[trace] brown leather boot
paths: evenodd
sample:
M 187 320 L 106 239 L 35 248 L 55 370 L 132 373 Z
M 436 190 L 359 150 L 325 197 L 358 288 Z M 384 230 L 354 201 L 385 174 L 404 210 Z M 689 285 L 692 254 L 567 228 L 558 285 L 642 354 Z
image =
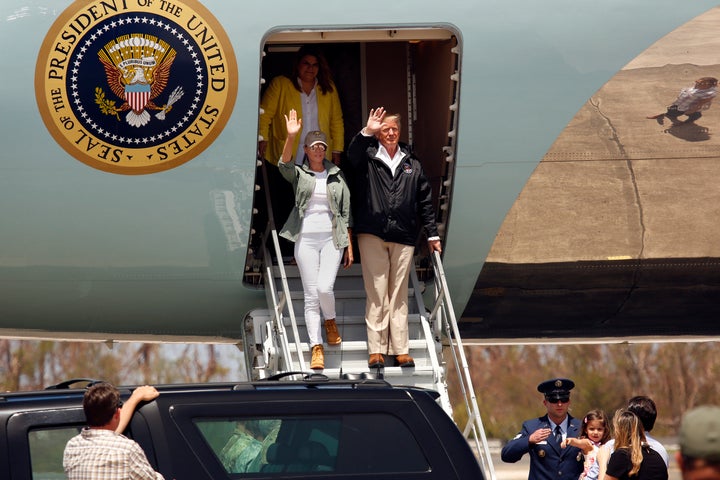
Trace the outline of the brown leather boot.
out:
M 415 365 L 414 360 L 410 355 L 406 354 L 396 355 L 396 365 L 402 367 L 414 367 Z
M 376 353 L 374 354 L 370 354 L 368 364 L 369 368 L 380 368 L 384 367 L 384 358 L 382 354 Z
M 312 352 L 311 363 L 310 368 L 314 370 L 320 370 L 324 369 L 324 351 L 322 345 L 319 344 L 312 347 Z
M 330 345 L 337 345 L 342 342 L 342 338 L 340 337 L 336 323 L 334 319 L 327 319 L 324 323 L 327 339 L 327 343 Z

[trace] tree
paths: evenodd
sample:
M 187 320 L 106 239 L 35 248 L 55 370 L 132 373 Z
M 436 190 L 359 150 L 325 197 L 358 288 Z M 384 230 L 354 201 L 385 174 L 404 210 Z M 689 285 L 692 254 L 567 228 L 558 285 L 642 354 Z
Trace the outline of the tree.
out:
M 6 391 L 35 390 L 75 378 L 89 378 L 106 380 L 116 384 L 145 384 L 202 382 L 226 380 L 230 374 L 234 380 L 241 380 L 245 378 L 242 356 L 235 346 L 227 345 L 222 346 L 191 344 L 184 345 L 170 344 L 127 343 L 63 342 L 0 339 L 0 387 Z
M 681 416 L 688 409 L 701 404 L 720 404 L 720 394 L 715 387 L 720 368 L 717 342 L 677 343 L 536 345 L 479 346 L 466 348 L 466 354 L 472 375 L 482 419 L 488 437 L 507 440 L 517 434 L 523 420 L 545 414 L 541 394 L 535 389 L 541 381 L 556 377 L 566 377 L 575 380 L 576 386 L 572 393 L 571 414 L 581 419 L 589 409 L 601 408 L 610 416 L 634 395 L 648 395 L 656 402 L 659 412 L 654 434 L 660 436 L 675 435 Z M 467 419 L 452 362 L 449 362 L 448 382 L 452 405 L 462 405 L 453 413 L 458 424 L 464 425 Z

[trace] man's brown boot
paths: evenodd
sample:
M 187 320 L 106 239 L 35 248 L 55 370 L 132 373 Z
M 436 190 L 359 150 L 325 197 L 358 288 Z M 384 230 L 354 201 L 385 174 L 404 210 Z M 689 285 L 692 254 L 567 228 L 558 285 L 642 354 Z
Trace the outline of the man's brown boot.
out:
M 374 354 L 370 354 L 368 364 L 369 368 L 380 368 L 384 367 L 384 358 L 382 354 L 376 353 Z
M 342 338 L 340 337 L 336 323 L 334 319 L 329 319 L 324 322 L 326 332 L 327 340 L 328 345 L 337 345 L 342 342 Z
M 414 360 L 410 355 L 406 354 L 396 355 L 396 365 L 402 367 L 414 367 L 415 365 Z
M 319 344 L 312 347 L 312 352 L 311 363 L 310 368 L 314 370 L 320 370 L 324 369 L 324 351 L 322 345 Z

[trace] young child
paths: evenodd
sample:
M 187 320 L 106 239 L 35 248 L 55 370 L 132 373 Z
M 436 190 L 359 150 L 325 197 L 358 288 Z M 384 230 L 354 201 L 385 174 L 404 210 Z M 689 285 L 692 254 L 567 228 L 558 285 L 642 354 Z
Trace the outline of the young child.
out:
M 582 480 L 586 477 L 587 473 L 596 460 L 599 447 L 610 439 L 610 432 L 606 415 L 602 410 L 594 409 L 587 413 L 582 422 L 581 433 L 579 438 L 566 438 L 562 443 L 562 448 L 569 446 L 573 446 L 578 448 L 584 453 L 584 469 L 578 480 Z

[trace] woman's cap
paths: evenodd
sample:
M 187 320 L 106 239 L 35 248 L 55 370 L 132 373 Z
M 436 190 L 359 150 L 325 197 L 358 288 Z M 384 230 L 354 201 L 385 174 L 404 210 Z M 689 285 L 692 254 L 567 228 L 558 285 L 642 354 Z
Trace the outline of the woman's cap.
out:
M 317 143 L 321 143 L 327 147 L 328 146 L 325 134 L 321 131 L 310 131 L 305 138 L 304 145 L 311 147 Z

